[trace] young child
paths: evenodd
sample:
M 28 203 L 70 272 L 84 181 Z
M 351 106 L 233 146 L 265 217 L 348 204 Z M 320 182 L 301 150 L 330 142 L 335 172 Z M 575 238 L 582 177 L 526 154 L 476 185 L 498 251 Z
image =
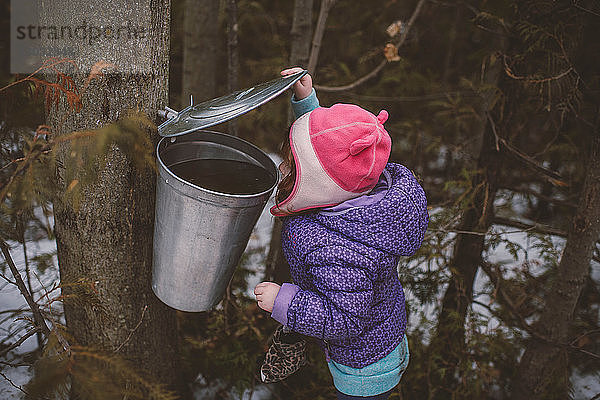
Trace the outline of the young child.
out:
M 405 302 L 397 271 L 400 256 L 412 255 L 420 246 L 428 223 L 425 193 L 410 170 L 400 164 L 388 163 L 392 142 L 383 125 L 389 114 L 383 110 L 376 116 L 356 105 L 336 104 L 329 108 L 319 107 L 310 75 L 306 75 L 293 86 L 292 105 L 297 119 L 290 129 L 288 153 L 279 168 L 283 175 L 271 214 L 283 217 L 282 246 L 294 283 L 285 283 L 281 286 L 271 282 L 258 283 L 254 291 L 259 306 L 292 332 L 314 337 L 321 341 L 339 399 L 386 399 L 399 381 L 408 363 L 409 353 L 405 333 L 406 325 Z M 299 67 L 282 71 L 282 76 L 297 72 Z

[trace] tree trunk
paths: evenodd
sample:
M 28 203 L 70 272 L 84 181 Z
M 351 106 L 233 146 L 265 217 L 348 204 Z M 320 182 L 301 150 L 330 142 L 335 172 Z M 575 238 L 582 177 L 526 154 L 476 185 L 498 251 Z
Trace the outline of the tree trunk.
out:
M 316 72 L 316 66 L 317 64 L 323 36 L 324 35 L 326 23 L 329 11 L 335 4 L 336 0 L 322 0 L 318 20 L 316 25 L 310 53 L 310 57 L 308 65 L 308 71 L 314 76 Z
M 590 272 L 590 264 L 595 244 L 600 236 L 600 140 L 597 127 L 592 138 L 592 144 L 583 191 L 577 211 L 570 225 L 567 240 L 560 263 L 555 272 L 551 288 L 547 293 L 542 315 L 535 327 L 536 331 L 548 341 L 542 341 L 537 338 L 531 338 L 519 364 L 513 398 L 517 400 L 544 399 L 564 399 L 569 397 L 569 379 L 567 367 L 567 351 L 565 344 L 569 342 L 569 330 L 577 301 Z
M 312 34 L 312 12 L 313 0 L 295 0 L 294 5 L 293 23 L 290 34 L 291 36 L 291 48 L 289 66 L 301 66 L 306 68 L 308 64 Z M 281 248 L 281 218 L 275 218 L 274 222 L 269 246 L 269 250 L 266 261 L 265 276 L 265 280 L 272 280 L 279 283 L 290 280 L 289 266 L 286 261 Z M 293 123 L 293 116 L 290 108 L 288 115 L 289 124 Z M 282 141 L 287 139 L 287 131 L 286 136 L 282 137 Z
M 227 0 L 227 32 L 228 68 L 228 94 L 238 90 L 239 86 L 238 80 L 239 74 L 239 60 L 238 35 L 237 0 Z M 228 122 L 228 133 L 234 136 L 238 136 L 238 124 L 235 118 Z
M 313 0 L 296 0 L 294 3 L 294 10 L 292 27 L 290 32 L 291 38 L 290 66 L 300 66 L 307 68 L 309 59 L 312 34 L 312 14 Z
M 216 79 L 218 44 L 218 23 L 219 1 L 211 0 L 186 0 L 184 13 L 183 52 L 182 97 L 181 103 L 183 108 L 189 104 L 191 94 L 196 103 L 216 97 Z
M 83 188 L 78 206 L 60 196 L 55 202 L 55 229 L 61 281 L 63 285 L 83 279 L 93 282 L 99 304 L 91 304 L 83 299 L 65 300 L 64 307 L 68 331 L 77 344 L 121 355 L 130 361 L 134 368 L 143 370 L 155 382 L 160 382 L 175 390 L 182 388 L 175 312 L 157 299 L 151 289 L 152 251 L 156 177 L 153 169 L 148 166 L 141 170 L 135 168 L 121 149 L 113 145 L 98 175 L 98 181 Z M 118 47 L 109 51 L 86 46 L 87 42 L 73 42 L 72 56 L 81 68 L 73 77 L 82 88 L 92 65 L 101 59 L 115 66 L 105 71 L 103 76 L 91 81 L 82 98 L 83 106 L 80 112 L 69 112 L 65 105 L 49 116 L 48 121 L 58 136 L 77 130 L 94 129 L 116 120 L 129 109 L 143 110 L 154 121 L 158 110 L 166 105 L 168 91 L 170 0 L 156 0 L 142 5 L 111 0 L 100 9 L 91 1 L 72 2 L 66 14 L 64 2 L 50 2 L 42 12 L 43 18 L 66 25 L 75 26 L 85 20 L 103 22 L 107 14 L 93 14 L 117 10 L 130 25 L 146 28 L 147 36 L 137 38 L 142 44 L 137 52 L 122 51 Z M 60 184 L 64 185 L 64 170 L 62 166 L 57 172 Z M 72 396 L 78 398 L 78 383 L 74 380 Z M 157 132 L 147 132 L 155 144 L 158 138 Z M 59 161 L 68 149 L 64 148 L 58 154 Z M 67 286 L 63 286 L 63 295 L 71 294 Z M 97 160 L 84 160 L 93 164 Z
M 480 112 L 482 117 L 481 145 L 476 168 L 477 172 L 473 177 L 471 186 L 475 192 L 470 205 L 463 213 L 460 224 L 457 229 L 462 232 L 475 232 L 473 233 L 458 233 L 449 267 L 451 275 L 450 281 L 443 298 L 441 310 L 438 321 L 436 335 L 432 340 L 428 349 L 430 361 L 434 366 L 429 367 L 433 376 L 430 378 L 434 385 L 434 399 L 449 399 L 449 394 L 457 388 L 456 375 L 466 352 L 465 345 L 465 327 L 467 311 L 472 301 L 473 285 L 480 264 L 484 246 L 485 234 L 491 225 L 494 214 L 494 201 L 498 187 L 498 175 L 501 168 L 502 157 L 496 146 L 494 126 L 492 120 L 487 118 L 491 94 L 489 99 L 484 99 Z M 485 79 L 487 84 L 498 84 L 501 71 L 500 63 L 496 62 L 489 70 Z

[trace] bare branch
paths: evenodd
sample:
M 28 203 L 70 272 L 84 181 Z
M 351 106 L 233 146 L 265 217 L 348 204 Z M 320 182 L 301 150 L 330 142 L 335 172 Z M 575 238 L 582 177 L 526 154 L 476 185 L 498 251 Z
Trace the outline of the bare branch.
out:
M 24 335 L 18 340 L 9 346 L 5 348 L 0 351 L 0 357 L 2 357 L 10 351 L 18 347 L 26 340 L 30 337 L 39 332 L 41 330 L 37 327 L 28 332 Z
M 13 383 L 11 379 L 7 377 L 4 373 L 0 372 L 0 376 L 1 376 L 9 382 L 9 384 L 22 392 L 27 396 L 29 396 L 29 394 L 19 386 Z
M 50 335 L 50 330 L 46 324 L 46 322 L 41 313 L 37 303 L 34 300 L 32 294 L 28 290 L 18 271 L 10 254 L 10 250 L 8 245 L 4 240 L 0 238 L 0 247 L 7 263 L 12 273 L 18 287 L 21 293 L 32 311 L 36 327 L 39 328 L 47 339 Z
M 532 326 L 528 324 L 524 317 L 519 313 L 516 305 L 512 301 L 509 294 L 505 293 L 502 283 L 504 280 L 502 276 L 494 271 L 491 264 L 482 261 L 481 267 L 488 276 L 496 289 L 496 292 L 499 293 L 503 304 L 505 304 L 512 315 L 517 318 L 519 327 L 525 331 L 534 338 L 551 345 L 568 349 L 568 350 L 577 351 L 596 359 L 600 359 L 600 355 L 591 352 L 577 346 L 573 345 L 574 341 L 567 343 L 562 343 L 551 339 L 537 332 Z
M 7 284 L 17 285 L 15 284 L 17 283 L 13 281 L 5 275 L 1 273 L 0 272 L 0 277 L 5 280 Z
M 320 91 L 329 92 L 337 92 L 350 90 L 355 88 L 378 75 L 379 73 L 389 62 L 385 57 L 374 70 L 358 79 L 354 82 L 346 85 L 334 87 L 328 86 L 315 85 L 315 88 Z M 422 7 L 427 0 L 420 0 L 416 6 L 411 17 L 406 25 L 405 29 L 402 33 L 398 42 L 394 44 L 396 48 L 400 48 L 404 43 L 413 24 L 421 11 Z
M 119 352 L 122 347 L 130 340 L 134 332 L 139 328 L 143 321 L 144 315 L 149 305 L 145 305 L 142 311 L 142 313 L 139 321 L 136 326 L 132 329 L 127 337 L 124 342 L 119 345 L 114 351 L 114 353 L 115 353 Z
M 0 359 L 0 364 L 3 365 L 13 368 L 20 367 L 32 367 L 33 365 L 34 364 L 28 363 L 13 363 L 5 361 L 1 361 Z

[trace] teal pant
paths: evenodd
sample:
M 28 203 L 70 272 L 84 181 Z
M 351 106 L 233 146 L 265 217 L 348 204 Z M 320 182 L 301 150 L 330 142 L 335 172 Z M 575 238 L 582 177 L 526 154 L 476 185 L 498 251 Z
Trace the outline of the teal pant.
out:
M 403 339 L 400 343 L 392 352 L 380 360 L 373 363 L 362 368 L 355 368 L 340 364 L 332 360 L 328 362 L 328 366 L 332 375 L 334 385 L 339 393 L 350 397 L 338 397 L 338 399 L 384 399 L 388 397 L 391 390 L 397 386 L 401 378 L 409 363 L 409 351 L 407 339 L 405 335 Z
M 392 388 L 391 390 L 385 393 L 380 394 L 373 396 L 366 397 L 356 396 L 347 395 L 337 391 L 337 399 L 340 400 L 384 400 L 388 398 L 393 390 Z

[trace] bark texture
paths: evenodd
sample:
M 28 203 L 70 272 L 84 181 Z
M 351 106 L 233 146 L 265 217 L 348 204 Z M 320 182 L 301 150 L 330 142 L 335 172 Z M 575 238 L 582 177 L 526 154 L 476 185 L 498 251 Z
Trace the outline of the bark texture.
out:
M 290 66 L 299 66 L 307 68 L 310 52 L 310 48 L 312 33 L 312 14 L 313 0 L 296 0 L 294 3 L 294 11 L 291 32 L 291 39 Z
M 216 80 L 218 45 L 218 23 L 219 1 L 211 0 L 186 0 L 184 14 L 183 46 L 182 107 L 186 107 L 192 94 L 196 103 L 216 97 Z
M 117 353 L 131 361 L 133 366 L 150 375 L 151 379 L 177 389 L 181 389 L 177 345 L 176 315 L 174 311 L 158 300 L 151 289 L 152 250 L 156 177 L 153 169 L 148 166 L 142 171 L 135 169 L 124 153 L 114 145 L 96 183 L 85 187 L 79 207 L 59 197 L 55 203 L 55 229 L 61 281 L 67 284 L 82 279 L 94 281 L 99 304 L 94 306 L 83 301 L 65 301 L 64 307 L 68 330 L 77 344 Z M 151 0 L 147 5 L 151 15 L 144 15 L 145 22 L 133 21 L 148 24 L 153 33 L 145 42 L 150 51 L 138 55 L 149 59 L 133 59 L 131 55 L 107 53 L 116 69 L 91 82 L 82 98 L 83 106 L 80 112 L 70 112 L 64 107 L 48 116 L 48 121 L 58 135 L 78 130 L 93 129 L 114 121 L 131 109 L 143 111 L 154 121 L 158 110 L 166 105 L 168 88 L 170 0 Z M 74 77 L 81 88 L 90 71 L 87 67 L 100 60 L 88 60 L 86 50 L 74 44 L 74 60 L 83 67 Z M 89 0 L 75 4 L 68 12 L 73 24 L 85 18 L 92 5 Z M 60 2 L 51 2 L 43 12 L 49 18 L 64 16 L 64 9 Z M 121 73 L 119 68 L 127 62 L 147 67 L 138 73 Z M 108 2 L 105 7 L 122 7 L 125 16 L 127 5 Z M 148 132 L 155 144 L 158 139 L 157 132 Z M 63 173 L 58 170 L 59 181 Z M 70 294 L 66 287 L 62 293 Z M 73 387 L 77 391 L 75 381 Z
M 227 0 L 227 5 L 226 9 L 227 13 L 227 41 L 228 63 L 228 85 L 227 83 L 228 93 L 231 93 L 239 89 L 239 70 L 240 68 L 238 42 L 238 21 L 237 0 Z M 228 133 L 234 136 L 239 136 L 237 119 L 233 119 L 228 122 Z
M 310 53 L 310 49 L 312 34 L 312 14 L 313 0 L 296 0 L 294 3 L 294 10 L 292 27 L 290 33 L 292 42 L 291 43 L 289 66 L 299 66 L 307 68 Z M 265 279 L 281 283 L 290 280 L 289 266 L 283 254 L 281 246 L 281 234 L 282 224 L 280 218 L 276 218 L 274 222 L 269 246 L 269 250 L 266 261 L 265 275 Z M 293 118 L 291 107 L 288 112 L 288 125 L 291 125 Z M 287 131 L 286 136 L 282 137 L 282 141 L 287 139 Z
M 566 244 L 544 305 L 544 311 L 535 327 L 536 331 L 547 341 L 532 337 L 519 364 L 513 398 L 517 400 L 544 399 L 564 399 L 569 397 L 567 361 L 567 345 L 569 341 L 569 331 L 578 299 L 590 272 L 590 264 L 595 244 L 600 236 L 600 139 L 597 128 L 593 135 L 585 182 L 579 205 L 570 225 Z

